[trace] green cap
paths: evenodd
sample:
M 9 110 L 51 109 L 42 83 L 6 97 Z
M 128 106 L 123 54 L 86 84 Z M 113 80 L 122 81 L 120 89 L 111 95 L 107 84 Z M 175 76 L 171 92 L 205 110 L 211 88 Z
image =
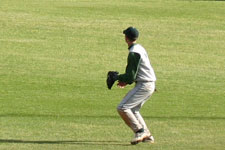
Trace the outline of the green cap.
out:
M 123 35 L 124 34 L 131 40 L 136 40 L 138 38 L 139 34 L 138 30 L 136 28 L 132 27 L 128 27 L 127 29 L 123 31 Z

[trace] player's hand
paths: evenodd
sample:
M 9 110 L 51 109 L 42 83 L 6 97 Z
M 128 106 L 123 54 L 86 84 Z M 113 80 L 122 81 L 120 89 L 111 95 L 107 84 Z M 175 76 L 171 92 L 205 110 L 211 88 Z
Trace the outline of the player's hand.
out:
M 123 82 L 120 82 L 120 80 L 117 84 L 118 87 L 120 88 L 124 88 L 127 84 Z

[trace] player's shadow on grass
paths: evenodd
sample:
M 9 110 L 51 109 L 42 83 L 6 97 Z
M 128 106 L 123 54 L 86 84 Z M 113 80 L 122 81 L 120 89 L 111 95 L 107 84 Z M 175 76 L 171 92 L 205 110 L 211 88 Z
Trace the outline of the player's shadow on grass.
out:
M 0 139 L 0 144 L 2 143 L 6 143 L 23 144 L 66 144 L 83 145 L 102 145 L 100 146 L 108 145 L 112 145 L 125 146 L 129 146 L 131 145 L 122 141 L 78 141 L 74 140 L 68 141 L 70 140 L 60 141 L 40 141 L 24 140 L 7 139 Z

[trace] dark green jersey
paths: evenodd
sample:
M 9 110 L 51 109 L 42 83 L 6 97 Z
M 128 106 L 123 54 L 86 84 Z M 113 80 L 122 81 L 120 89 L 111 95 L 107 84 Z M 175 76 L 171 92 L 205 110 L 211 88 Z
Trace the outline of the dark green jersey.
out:
M 137 73 L 140 61 L 140 55 L 137 53 L 133 52 L 129 52 L 129 54 L 127 60 L 127 65 L 126 70 L 124 74 L 120 74 L 118 77 L 118 80 L 125 83 L 130 84 L 132 84 L 136 78 Z

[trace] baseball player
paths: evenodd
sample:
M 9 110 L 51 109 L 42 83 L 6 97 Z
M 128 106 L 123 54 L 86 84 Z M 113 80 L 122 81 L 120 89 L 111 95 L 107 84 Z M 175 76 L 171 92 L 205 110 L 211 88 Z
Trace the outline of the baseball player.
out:
M 132 130 L 135 134 L 135 136 L 130 143 L 134 145 L 140 142 L 149 142 L 154 143 L 154 139 L 149 130 L 141 114 L 140 115 L 140 110 L 143 105 L 151 96 L 155 90 L 155 85 L 156 77 L 153 69 L 151 65 L 146 51 L 141 45 L 136 43 L 137 38 L 138 40 L 139 33 L 137 29 L 133 27 L 129 27 L 122 32 L 125 34 L 125 40 L 128 45 L 129 52 L 126 69 L 124 74 L 118 74 L 116 78 L 118 81 L 117 87 L 124 88 L 128 84 L 135 83 L 135 87 L 127 93 L 127 94 L 120 103 L 117 108 L 119 114 L 124 121 Z

